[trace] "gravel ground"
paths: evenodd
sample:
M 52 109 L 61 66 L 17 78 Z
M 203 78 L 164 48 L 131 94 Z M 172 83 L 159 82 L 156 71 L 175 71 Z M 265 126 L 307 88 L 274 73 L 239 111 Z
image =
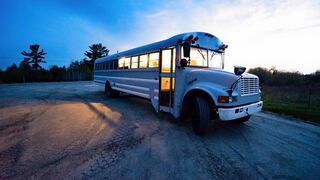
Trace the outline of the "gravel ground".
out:
M 68 82 L 64 83 L 40 83 L 0 85 L 0 179 L 133 179 L 274 179 L 318 179 L 320 175 L 320 126 L 311 124 L 270 113 L 262 112 L 253 116 L 250 121 L 244 124 L 219 124 L 212 127 L 209 134 L 204 137 L 199 137 L 193 133 L 190 124 L 177 122 L 167 114 L 154 112 L 150 102 L 132 96 L 124 95 L 115 99 L 106 99 L 102 88 L 91 82 Z

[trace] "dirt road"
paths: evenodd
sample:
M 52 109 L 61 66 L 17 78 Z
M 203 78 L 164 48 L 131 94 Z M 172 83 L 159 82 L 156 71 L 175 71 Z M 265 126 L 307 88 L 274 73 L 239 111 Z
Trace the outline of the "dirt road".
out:
M 12 178 L 59 179 L 81 178 L 86 179 L 179 179 L 260 179 L 268 178 L 281 179 L 318 179 L 320 175 L 320 127 L 267 113 L 258 113 L 248 122 L 242 125 L 230 124 L 221 124 L 213 127 L 208 135 L 204 137 L 199 137 L 193 133 L 189 124 L 175 122 L 169 115 L 156 113 L 148 101 L 127 95 L 114 99 L 105 98 L 102 88 L 91 82 L 69 82 L 65 83 L 41 83 L 0 85 L 0 179 Z

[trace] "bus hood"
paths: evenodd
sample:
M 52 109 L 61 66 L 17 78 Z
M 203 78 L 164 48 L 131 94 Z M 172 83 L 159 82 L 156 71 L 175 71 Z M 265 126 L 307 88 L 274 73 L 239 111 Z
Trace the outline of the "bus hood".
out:
M 233 73 L 222 70 L 210 68 L 190 68 L 190 70 L 186 73 L 187 77 L 187 81 L 194 81 L 195 79 L 200 81 L 203 82 L 210 82 L 218 85 L 223 87 L 227 89 L 230 88 L 233 83 L 237 81 L 240 77 L 241 76 L 238 76 Z M 242 77 L 251 78 L 257 78 L 257 76 L 248 73 L 244 73 L 242 76 Z

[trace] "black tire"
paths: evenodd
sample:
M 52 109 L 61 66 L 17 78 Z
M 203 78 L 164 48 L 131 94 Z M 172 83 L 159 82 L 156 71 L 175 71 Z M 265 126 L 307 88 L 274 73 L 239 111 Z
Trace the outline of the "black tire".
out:
M 107 97 L 114 98 L 119 96 L 120 92 L 112 89 L 110 83 L 108 82 L 106 82 L 105 87 L 105 95 L 106 93 Z
M 203 135 L 206 134 L 209 128 L 210 120 L 210 109 L 208 101 L 203 97 L 201 96 L 196 96 L 194 99 L 193 108 L 191 116 L 192 126 L 195 133 L 199 135 Z
M 193 102 L 189 99 L 186 99 L 186 102 L 183 102 L 183 106 L 180 117 L 180 121 L 183 122 L 187 122 L 189 119 L 191 115 L 192 111 L 191 107 L 192 103 Z
M 252 115 L 250 115 L 237 119 L 235 119 L 234 122 L 239 123 L 243 123 L 249 120 L 251 116 Z

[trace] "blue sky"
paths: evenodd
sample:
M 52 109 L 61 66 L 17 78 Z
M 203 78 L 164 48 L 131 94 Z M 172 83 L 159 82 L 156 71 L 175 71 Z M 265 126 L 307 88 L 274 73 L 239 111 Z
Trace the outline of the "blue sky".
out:
M 46 59 L 48 62 L 45 67 L 55 64 L 62 65 L 68 65 L 72 60 L 76 60 L 84 57 L 83 53 L 91 43 L 102 43 L 109 48 L 112 53 L 167 38 L 175 34 L 192 31 L 207 31 L 217 36 L 224 42 L 229 45 L 226 55 L 226 67 L 230 69 L 235 65 L 243 65 L 249 67 L 261 66 L 269 68 L 274 65 L 279 69 L 290 71 L 300 71 L 304 73 L 310 73 L 320 69 L 320 53 L 318 53 L 320 45 L 320 2 L 316 0 L 277 0 L 263 1 L 242 0 L 222 1 L 206 0 L 200 1 L 192 0 L 160 1 L 134 0 L 102 1 L 94 0 L 90 1 L 62 0 L 51 1 L 23 0 L 0 0 L 0 18 L 1 22 L 0 35 L 0 68 L 4 68 L 13 63 L 19 63 L 23 57 L 20 52 L 28 49 L 30 44 L 39 43 L 47 53 Z
M 119 37 L 124 38 L 129 37 L 131 32 L 129 29 L 133 28 L 132 23 L 135 17 L 135 13 L 137 9 L 145 8 L 149 7 L 141 2 L 121 1 L 110 2 L 94 1 L 74 1 L 68 0 L 54 1 L 2 0 L 0 15 L 2 26 L 0 30 L 1 38 L 0 46 L 1 62 L 1 67 L 3 68 L 14 62 L 19 62 L 23 57 L 18 53 L 23 50 L 27 50 L 29 45 L 34 43 L 38 43 L 45 49 L 48 54 L 46 59 L 49 65 L 52 64 L 67 65 L 70 61 L 84 57 L 83 53 L 91 43 L 101 42 L 106 45 L 111 49 L 113 44 L 110 40 L 115 40 Z M 115 38 L 110 39 L 111 36 Z

